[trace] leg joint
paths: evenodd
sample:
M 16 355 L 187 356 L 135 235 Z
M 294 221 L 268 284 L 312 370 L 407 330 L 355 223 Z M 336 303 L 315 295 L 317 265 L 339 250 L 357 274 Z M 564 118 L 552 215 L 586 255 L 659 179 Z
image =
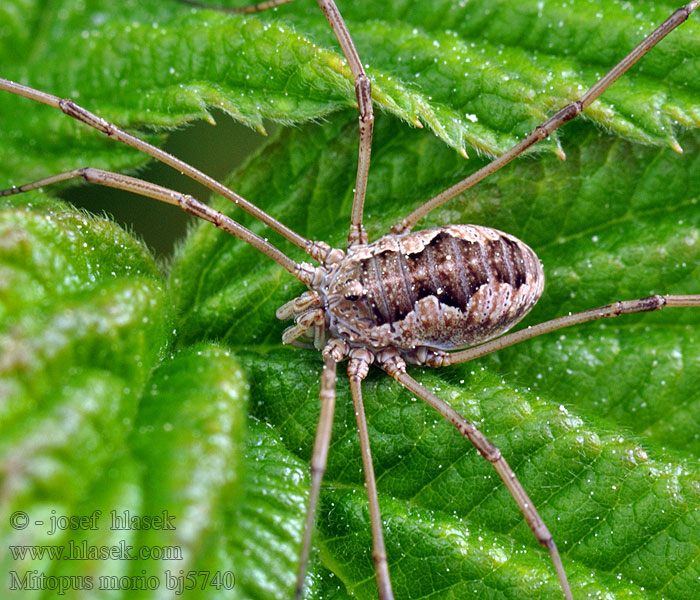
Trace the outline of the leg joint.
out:
M 325 466 L 320 465 L 316 464 L 312 461 L 310 468 L 310 472 L 312 476 L 318 476 L 322 477 L 325 471 Z
M 497 447 L 485 437 L 482 433 L 469 423 L 467 423 L 471 429 L 470 433 L 464 432 L 464 435 L 470 439 L 483 457 L 490 463 L 496 463 L 502 459 L 502 455 L 498 447 Z
M 396 350 L 387 349 L 379 352 L 376 356 L 378 364 L 392 377 L 396 377 L 398 374 L 406 372 L 406 363 Z
M 553 119 L 555 119 L 562 124 L 567 122 L 575 118 L 582 112 L 582 106 L 581 101 L 577 100 L 572 102 L 563 108 L 554 115 Z
M 368 235 L 362 224 L 358 224 L 356 225 L 351 225 L 351 226 L 348 238 L 348 248 L 358 244 L 368 244 Z
M 109 136 L 114 135 L 114 127 L 105 120 L 97 116 L 80 106 L 70 99 L 59 99 L 59 108 L 67 115 L 78 120 L 83 122 L 88 125 Z
M 369 350 L 362 348 L 351 348 L 349 351 L 349 359 L 347 370 L 349 378 L 350 378 L 356 381 L 361 381 L 365 379 L 368 373 L 370 365 L 374 362 L 374 356 Z
M 364 124 L 372 124 L 374 119 L 371 95 L 371 82 L 364 72 L 362 72 L 356 77 L 355 84 L 355 90 L 358 103 L 358 107 L 360 115 L 360 122 Z
M 502 457 L 500 450 L 489 442 L 489 447 L 479 449 L 479 451 L 484 458 L 489 462 L 494 463 L 498 462 Z
M 582 104 L 580 100 L 577 100 L 570 103 L 561 109 L 541 125 L 537 126 L 536 130 L 540 139 L 543 139 L 551 134 L 555 130 L 562 125 L 578 116 L 582 111 Z

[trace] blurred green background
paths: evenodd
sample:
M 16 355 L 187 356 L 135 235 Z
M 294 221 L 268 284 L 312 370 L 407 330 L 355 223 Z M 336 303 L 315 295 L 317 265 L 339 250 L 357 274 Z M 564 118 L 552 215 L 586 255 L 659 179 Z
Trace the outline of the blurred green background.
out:
M 174 244 L 184 236 L 188 222 L 195 219 L 173 206 L 147 198 L 142 198 L 120 190 L 92 185 L 74 183 L 61 192 L 60 197 L 95 214 L 106 213 L 146 242 L 158 259 L 166 259 L 171 256 Z M 225 179 L 246 157 L 263 143 L 267 137 L 233 120 L 222 111 L 213 111 L 216 127 L 202 120 L 172 131 L 163 149 L 220 181 Z M 202 186 L 165 165 L 153 160 L 133 175 L 192 196 L 207 203 L 211 192 Z M 268 137 L 275 129 L 275 123 L 265 122 Z

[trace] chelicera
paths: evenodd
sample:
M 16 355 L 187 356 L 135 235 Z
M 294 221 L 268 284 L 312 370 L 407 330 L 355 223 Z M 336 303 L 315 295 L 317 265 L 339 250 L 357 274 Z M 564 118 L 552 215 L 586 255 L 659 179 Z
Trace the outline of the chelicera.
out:
M 324 362 L 320 385 L 321 408 L 311 463 L 312 483 L 297 580 L 297 599 L 302 594 L 316 509 L 327 459 L 335 401 L 336 364 L 345 360 L 356 415 L 369 504 L 373 539 L 373 554 L 380 599 L 387 600 L 393 597 L 362 397 L 362 383 L 373 363 L 447 419 L 492 464 L 514 498 L 536 539 L 548 550 L 565 598 L 573 598 L 569 583 L 553 537 L 501 452 L 471 423 L 407 373 L 407 365 L 438 367 L 467 361 L 543 333 L 587 321 L 668 307 L 700 307 L 700 296 L 658 296 L 621 302 L 552 320 L 510 335 L 503 335 L 529 312 L 542 294 L 545 279 L 538 258 L 526 244 L 507 233 L 477 225 L 451 225 L 413 232 L 415 225 L 432 210 L 484 179 L 583 111 L 637 61 L 700 6 L 699 0 L 678 9 L 591 89 L 547 119 L 518 144 L 477 172 L 421 205 L 378 240 L 370 242 L 363 225 L 363 211 L 369 168 L 374 117 L 370 81 L 339 11 L 332 0 L 318 0 L 353 72 L 359 115 L 359 156 L 354 199 L 346 251 L 304 238 L 218 182 L 163 151 L 131 135 L 73 102 L 0 78 L 0 89 L 52 106 L 98 130 L 169 165 L 229 199 L 304 251 L 319 264 L 297 263 L 261 237 L 194 198 L 136 178 L 86 166 L 1 192 L 7 196 L 73 178 L 127 190 L 179 206 L 182 210 L 207 221 L 258 249 L 308 287 L 308 291 L 277 309 L 277 318 L 295 321 L 283 334 L 284 344 L 313 345 L 321 351 Z M 251 12 L 277 6 L 291 0 L 271 0 L 243 10 Z

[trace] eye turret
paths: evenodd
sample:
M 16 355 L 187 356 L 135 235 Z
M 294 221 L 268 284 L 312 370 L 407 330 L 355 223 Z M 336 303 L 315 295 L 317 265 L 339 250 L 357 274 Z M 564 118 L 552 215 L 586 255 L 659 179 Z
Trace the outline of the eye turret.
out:
M 355 279 L 351 279 L 346 281 L 342 289 L 342 294 L 345 299 L 351 301 L 355 301 L 357 300 L 366 294 L 366 290 L 359 280 Z

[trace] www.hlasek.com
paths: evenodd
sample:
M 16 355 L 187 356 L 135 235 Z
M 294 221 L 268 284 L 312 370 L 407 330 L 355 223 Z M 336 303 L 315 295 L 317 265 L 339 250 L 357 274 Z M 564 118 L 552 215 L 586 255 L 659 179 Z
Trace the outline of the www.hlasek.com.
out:
M 87 539 L 69 539 L 63 544 L 16 544 L 7 546 L 11 560 L 17 563 L 46 565 L 56 561 L 74 561 L 77 571 L 82 561 L 105 561 L 105 569 L 98 575 L 65 574 L 65 568 L 58 574 L 33 569 L 15 569 L 9 571 L 9 589 L 13 591 L 53 591 L 60 595 L 79 590 L 109 590 L 150 591 L 162 588 L 173 591 L 178 595 L 190 590 L 231 590 L 235 585 L 235 577 L 232 571 L 224 570 L 213 571 L 201 570 L 165 569 L 158 574 L 148 573 L 145 569 L 125 575 L 130 571 L 121 561 L 145 561 L 152 560 L 172 562 L 185 560 L 181 545 L 131 545 L 124 539 L 112 538 L 113 544 L 93 544 Z M 87 515 L 62 515 L 51 509 L 50 514 L 30 516 L 23 511 L 15 511 L 10 518 L 11 528 L 19 532 L 30 527 L 39 528 L 40 536 L 53 536 L 71 531 L 88 533 L 101 530 L 137 532 L 130 539 L 140 531 L 148 530 L 170 535 L 177 529 L 174 523 L 177 518 L 166 510 L 156 515 L 137 515 L 128 510 L 103 512 L 98 509 Z M 120 561 L 112 564 L 108 561 Z

